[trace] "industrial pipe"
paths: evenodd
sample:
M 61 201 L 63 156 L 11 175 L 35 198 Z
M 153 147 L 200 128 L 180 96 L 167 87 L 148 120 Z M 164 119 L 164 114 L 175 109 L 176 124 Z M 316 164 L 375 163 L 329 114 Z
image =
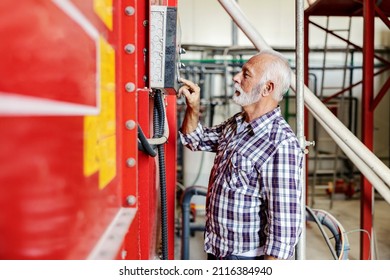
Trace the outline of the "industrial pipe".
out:
M 303 36 L 304 14 L 304 0 L 296 0 L 296 74 L 296 101 L 297 123 L 297 135 L 301 149 L 304 150 L 306 147 L 306 141 L 304 133 L 304 40 Z M 303 226 L 301 236 L 297 245 L 296 248 L 295 258 L 301 260 L 306 259 L 305 249 L 306 245 L 306 227 Z M 302 172 L 301 179 L 303 187 L 306 186 L 306 157 L 303 157 Z M 301 212 L 303 216 L 306 211 L 306 203 L 301 203 Z M 302 190 L 302 198 L 306 198 L 306 188 L 304 187 Z
M 390 197 L 390 191 L 388 186 L 390 186 L 390 169 L 365 146 L 351 131 L 347 129 L 341 121 L 331 113 L 327 107 L 316 97 L 311 92 L 306 86 L 305 88 L 305 101 L 306 105 L 315 118 L 319 121 L 324 128 L 336 142 L 339 139 L 338 143 L 342 142 L 345 145 L 339 145 L 346 154 L 351 154 L 350 149 L 354 154 L 354 159 L 359 158 L 360 162 L 359 166 L 362 167 L 362 163 L 369 169 L 370 169 L 387 185 L 385 189 L 379 189 L 374 183 L 372 178 L 366 177 L 383 196 Z M 331 136 L 329 130 L 333 132 Z M 350 150 L 346 150 L 347 146 Z M 386 201 L 390 203 L 390 199 Z M 338 139 L 333 138 L 337 136 Z M 357 165 L 358 168 L 363 172 Z
M 182 196 L 181 204 L 182 206 L 182 220 L 181 253 L 181 260 L 189 260 L 189 246 L 190 224 L 190 204 L 192 197 L 196 195 L 205 196 L 207 195 L 207 190 L 205 187 L 195 186 L 190 187 L 186 188 Z

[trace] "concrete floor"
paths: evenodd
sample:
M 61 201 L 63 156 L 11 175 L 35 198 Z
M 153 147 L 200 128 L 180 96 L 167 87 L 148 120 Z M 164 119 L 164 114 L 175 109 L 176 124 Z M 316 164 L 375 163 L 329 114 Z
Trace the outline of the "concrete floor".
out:
M 347 233 L 348 240 L 350 247 L 348 254 L 348 259 L 353 260 L 360 259 L 360 237 L 361 233 L 360 226 L 360 198 L 353 198 L 346 200 L 344 196 L 335 196 L 331 210 L 328 197 L 320 198 L 316 198 L 316 203 L 314 209 L 320 209 L 326 211 L 338 220 L 344 228 Z M 384 200 L 379 199 L 375 200 L 374 222 L 375 235 L 370 238 L 374 240 L 374 259 L 386 260 L 390 260 L 390 205 Z M 306 260 L 333 260 L 332 255 L 317 225 L 313 222 L 308 222 L 306 228 Z M 190 247 L 189 254 L 191 260 L 201 260 L 206 258 L 203 248 L 203 232 L 195 232 L 195 236 L 190 237 Z M 175 259 L 181 259 L 180 251 L 181 245 L 181 237 L 177 236 L 175 254 Z M 202 223 L 202 216 L 197 216 L 196 223 Z M 333 236 L 327 228 L 325 231 L 329 237 Z M 364 234 L 364 238 L 368 238 L 368 234 Z

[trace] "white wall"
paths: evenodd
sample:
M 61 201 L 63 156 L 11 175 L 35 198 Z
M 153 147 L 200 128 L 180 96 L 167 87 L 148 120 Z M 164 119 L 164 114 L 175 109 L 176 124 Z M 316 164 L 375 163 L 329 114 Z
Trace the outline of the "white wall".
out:
M 178 0 L 178 7 L 182 30 L 182 42 L 188 44 L 209 44 L 218 46 L 231 44 L 231 20 L 217 0 Z M 295 43 L 295 0 L 238 0 L 238 4 L 251 22 L 270 45 L 275 47 L 282 46 L 294 47 Z M 376 27 L 375 46 L 390 46 L 390 33 L 388 29 L 380 19 L 376 19 Z M 357 44 L 361 44 L 362 40 L 363 20 L 361 17 L 355 17 L 352 22 L 352 28 L 351 41 Z M 313 26 L 310 30 L 311 46 L 321 46 L 323 43 L 324 33 Z M 331 20 L 331 26 L 346 27 L 346 18 L 342 17 L 338 18 L 334 17 Z M 248 39 L 240 31 L 239 40 L 239 45 L 251 45 Z M 325 18 L 321 17 L 312 17 L 311 19 L 317 23 L 325 24 Z M 336 39 L 330 42 L 335 45 L 339 44 L 344 45 Z

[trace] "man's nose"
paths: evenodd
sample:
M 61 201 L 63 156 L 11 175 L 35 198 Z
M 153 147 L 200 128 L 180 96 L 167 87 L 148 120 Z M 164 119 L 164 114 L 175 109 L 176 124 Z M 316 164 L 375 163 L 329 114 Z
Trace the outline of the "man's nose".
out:
M 240 83 L 241 72 L 237 73 L 235 76 L 234 74 L 233 80 L 234 82 L 239 83 Z

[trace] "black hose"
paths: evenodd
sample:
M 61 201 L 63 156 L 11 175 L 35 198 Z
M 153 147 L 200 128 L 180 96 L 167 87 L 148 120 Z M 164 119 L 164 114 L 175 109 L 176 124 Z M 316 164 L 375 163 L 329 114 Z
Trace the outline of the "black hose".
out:
M 153 149 L 156 148 L 149 144 L 149 143 L 142 130 L 140 126 L 138 124 L 138 149 L 144 152 L 150 156 L 155 157 L 157 154 L 157 152 Z
M 167 206 L 166 183 L 165 158 L 164 153 L 165 153 L 163 145 L 159 145 L 158 148 L 159 163 L 160 181 L 160 187 L 161 209 L 161 221 L 162 243 L 162 259 L 167 261 L 168 257 L 168 243 L 167 220 Z
M 161 221 L 162 259 L 167 260 L 168 258 L 168 247 L 167 214 L 166 174 L 165 161 L 165 153 L 164 144 L 155 145 L 157 146 L 157 153 L 154 149 L 156 148 L 154 145 L 150 145 L 142 130 L 140 126 L 138 126 L 138 149 L 153 157 L 155 157 L 158 153 L 158 164 L 160 180 Z M 153 120 L 153 131 L 154 133 L 153 138 L 160 138 L 163 136 L 165 127 L 165 112 L 164 108 L 163 95 L 160 90 L 156 90 L 155 93 L 154 103 Z
M 167 208 L 166 179 L 165 156 L 165 152 L 164 145 L 162 144 L 157 146 L 158 158 L 159 164 L 160 186 L 161 220 L 161 228 L 162 250 L 162 259 L 167 261 L 168 257 L 168 243 Z M 163 99 L 161 91 L 156 91 L 154 103 L 154 116 L 153 114 L 154 122 L 154 138 L 159 138 L 163 136 L 165 123 L 165 116 Z

